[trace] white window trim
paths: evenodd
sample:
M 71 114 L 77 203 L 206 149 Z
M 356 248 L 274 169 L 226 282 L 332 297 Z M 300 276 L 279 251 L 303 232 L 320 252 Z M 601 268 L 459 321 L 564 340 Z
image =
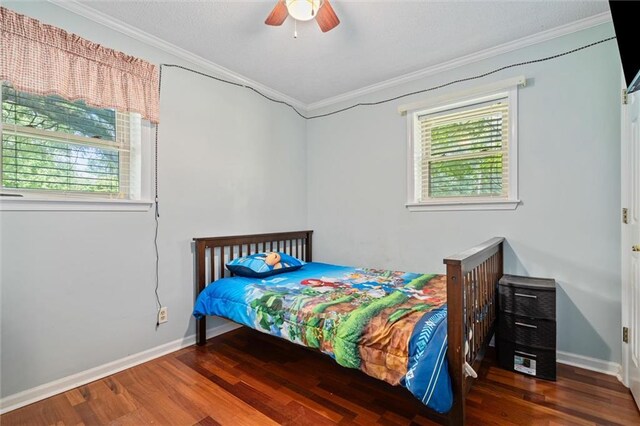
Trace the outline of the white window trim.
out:
M 439 97 L 433 102 L 419 102 L 399 107 L 399 112 L 407 115 L 407 199 L 406 208 L 410 211 L 444 211 L 467 210 L 514 210 L 521 202 L 518 195 L 518 86 L 524 86 L 527 80 L 523 77 L 515 78 L 454 94 Z M 414 150 L 419 137 L 414 126 L 419 115 L 430 114 L 471 105 L 477 103 L 508 97 L 509 107 L 509 192 L 507 198 L 491 199 L 494 197 L 486 197 L 476 198 L 472 197 L 441 199 L 422 202 L 417 201 L 415 195 L 415 177 Z
M 513 201 L 500 199 L 501 200 L 464 200 L 458 201 L 448 200 L 444 202 L 407 203 L 405 205 L 409 211 L 451 211 L 492 210 L 514 210 L 519 205 L 520 201 L 518 200 Z
M 146 200 L 120 200 L 98 199 L 70 199 L 34 197 L 3 197 L 0 200 L 0 211 L 148 211 L 151 207 L 154 201 Z
M 13 194 L 17 196 L 0 196 L 0 211 L 130 211 L 148 211 L 154 203 L 151 191 L 153 180 L 153 174 L 154 142 L 154 126 L 147 121 L 143 121 L 141 131 L 140 152 L 136 160 L 141 165 L 140 169 L 141 177 L 140 199 L 128 200 L 121 199 L 95 198 L 88 195 L 80 195 L 76 197 L 51 194 L 41 191 L 31 191 L 4 189 L 0 191 L 4 194 Z M 3 127 L 0 122 L 0 132 Z

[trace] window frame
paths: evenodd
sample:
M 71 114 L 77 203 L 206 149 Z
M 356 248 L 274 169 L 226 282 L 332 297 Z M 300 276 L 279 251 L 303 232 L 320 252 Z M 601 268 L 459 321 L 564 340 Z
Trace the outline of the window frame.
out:
M 432 103 L 421 102 L 400 108 L 400 112 L 407 112 L 407 201 L 405 205 L 409 211 L 441 211 L 464 210 L 511 210 L 516 209 L 520 202 L 518 194 L 518 84 L 524 84 L 519 81 L 498 90 L 494 87 L 468 91 L 464 94 L 450 95 L 439 98 Z M 441 113 L 482 103 L 506 98 L 509 105 L 509 139 L 508 143 L 509 185 L 507 197 L 486 196 L 474 197 L 452 197 L 434 198 L 420 202 L 416 192 L 416 166 L 415 149 L 421 142 L 419 116 Z
M 152 173 L 153 167 L 151 161 L 154 149 L 153 138 L 154 125 L 146 120 L 141 119 L 140 141 L 129 146 L 129 177 L 139 173 L 140 185 L 129 189 L 129 199 L 114 198 L 112 193 L 101 196 L 97 193 L 90 193 L 40 190 L 36 189 L 24 189 L 4 188 L 0 185 L 0 211 L 148 211 L 153 204 L 151 191 L 153 179 Z M 4 129 L 4 123 L 0 119 L 0 138 Z M 135 171 L 132 167 L 134 162 L 138 166 Z M 0 90 L 0 106 L 2 103 L 2 94 Z M 5 83 L 0 80 L 0 84 Z

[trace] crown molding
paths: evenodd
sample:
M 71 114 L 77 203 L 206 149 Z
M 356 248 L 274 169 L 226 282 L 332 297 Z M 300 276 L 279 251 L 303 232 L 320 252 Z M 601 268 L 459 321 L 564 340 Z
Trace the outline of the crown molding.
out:
M 71 12 L 173 55 L 203 68 L 219 76 L 231 79 L 245 85 L 250 86 L 271 97 L 287 102 L 303 113 L 335 105 L 368 94 L 407 83 L 516 50 L 567 35 L 599 25 L 612 22 L 611 12 L 605 12 L 580 20 L 544 31 L 493 47 L 390 79 L 309 104 L 305 103 L 217 64 L 191 52 L 141 30 L 74 0 L 46 0 Z
M 567 35 L 602 24 L 612 22 L 611 12 L 604 12 L 593 16 L 544 31 L 474 53 L 419 70 L 335 96 L 311 103 L 306 106 L 307 111 L 312 111 L 330 106 L 382 90 L 417 80 L 486 59 L 553 39 Z
M 168 53 L 205 69 L 221 77 L 231 79 L 245 85 L 250 86 L 268 96 L 285 102 L 304 112 L 307 108 L 306 104 L 267 86 L 228 69 L 191 52 L 141 30 L 74 0 L 46 0 L 53 4 L 85 18 Z

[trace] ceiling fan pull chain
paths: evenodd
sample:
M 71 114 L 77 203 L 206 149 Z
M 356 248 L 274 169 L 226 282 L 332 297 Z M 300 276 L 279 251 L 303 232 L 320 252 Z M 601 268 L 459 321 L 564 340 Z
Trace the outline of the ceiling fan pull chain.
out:
M 297 29 L 297 20 L 294 20 L 294 38 L 298 39 L 297 38 L 298 36 Z

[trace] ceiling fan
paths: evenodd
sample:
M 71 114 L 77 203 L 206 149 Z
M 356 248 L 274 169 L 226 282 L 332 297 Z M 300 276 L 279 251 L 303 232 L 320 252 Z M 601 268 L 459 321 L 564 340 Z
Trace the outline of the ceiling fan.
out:
M 297 21 L 307 21 L 315 18 L 320 28 L 324 32 L 329 31 L 337 26 L 340 22 L 334 10 L 328 0 L 278 0 L 274 8 L 265 21 L 266 25 L 278 26 L 282 25 L 286 18 L 290 16 Z

